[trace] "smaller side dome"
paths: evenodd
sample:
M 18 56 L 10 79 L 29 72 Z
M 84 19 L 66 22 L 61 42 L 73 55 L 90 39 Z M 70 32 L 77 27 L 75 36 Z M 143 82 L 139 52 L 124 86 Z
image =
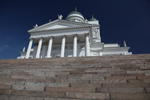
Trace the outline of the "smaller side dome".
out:
M 90 21 L 96 21 L 97 20 L 93 15 L 92 18 L 91 17 Z
M 77 11 L 77 10 L 76 8 L 74 12 L 73 10 L 67 17 L 66 20 L 78 22 L 84 22 L 84 18 L 82 14 L 81 13 Z

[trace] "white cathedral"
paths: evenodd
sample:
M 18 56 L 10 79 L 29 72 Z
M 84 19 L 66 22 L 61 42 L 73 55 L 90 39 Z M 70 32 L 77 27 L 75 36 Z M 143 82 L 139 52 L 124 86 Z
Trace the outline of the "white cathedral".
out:
M 93 17 L 89 20 L 85 19 L 83 15 L 79 12 L 77 10 L 73 11 L 72 11 L 64 20 L 62 15 L 58 15 L 58 19 L 55 20 L 40 26 L 37 25 L 32 29 L 27 32 L 30 34 L 30 39 L 29 44 L 27 50 L 23 49 L 21 53 L 21 56 L 17 58 L 19 59 L 23 59 L 38 58 L 47 58 L 66 57 L 75 57 L 92 56 L 96 56 L 115 55 L 129 55 L 133 53 L 129 51 L 129 46 L 128 48 L 125 42 L 123 47 L 116 43 L 110 44 L 105 44 L 105 43 L 101 41 L 100 30 L 100 25 L 98 20 Z

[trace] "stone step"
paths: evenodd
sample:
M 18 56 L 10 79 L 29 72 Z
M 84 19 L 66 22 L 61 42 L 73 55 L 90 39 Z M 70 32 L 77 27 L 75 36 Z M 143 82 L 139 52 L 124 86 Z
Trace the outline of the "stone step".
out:
M 68 58 L 46 59 L 32 59 L 26 60 L 28 59 L 18 60 L 0 60 L 0 100 L 150 100 L 150 55 L 139 55 L 117 56 L 91 57 Z

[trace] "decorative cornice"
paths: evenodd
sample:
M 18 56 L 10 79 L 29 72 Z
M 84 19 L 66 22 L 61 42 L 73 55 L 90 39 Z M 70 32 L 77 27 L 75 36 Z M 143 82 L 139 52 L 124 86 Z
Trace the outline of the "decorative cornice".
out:
M 84 31 L 75 32 L 77 31 L 69 32 L 60 33 L 62 32 L 58 33 L 53 33 L 49 34 L 51 33 L 45 33 L 47 32 L 43 33 L 33 34 L 29 37 L 32 38 L 38 38 L 42 37 L 45 38 L 54 37 L 65 36 L 63 35 L 67 36 L 71 35 L 75 35 L 88 34 L 90 32 L 88 30 L 84 30 Z
M 48 31 L 61 30 L 69 29 L 80 28 L 88 27 L 95 26 L 100 26 L 98 25 L 94 25 L 86 23 L 78 22 L 69 21 L 65 20 L 55 20 L 53 21 L 48 23 L 37 27 L 38 28 L 34 28 L 28 31 L 29 33 L 33 33 L 41 31 Z M 42 28 L 49 26 L 53 24 L 57 24 L 55 23 L 65 23 L 63 24 L 67 23 L 65 24 L 79 25 L 79 26 L 70 27 L 66 28 L 54 29 L 42 30 Z

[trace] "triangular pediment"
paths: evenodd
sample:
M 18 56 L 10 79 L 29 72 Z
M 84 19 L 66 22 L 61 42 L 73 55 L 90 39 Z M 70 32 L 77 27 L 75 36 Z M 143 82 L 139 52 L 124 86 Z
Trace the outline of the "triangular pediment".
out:
M 63 29 L 71 28 L 78 27 L 82 27 L 91 25 L 87 23 L 74 22 L 63 20 L 57 20 L 50 22 L 46 24 L 39 26 L 28 31 L 28 32 L 32 32 L 43 31 L 50 30 Z

